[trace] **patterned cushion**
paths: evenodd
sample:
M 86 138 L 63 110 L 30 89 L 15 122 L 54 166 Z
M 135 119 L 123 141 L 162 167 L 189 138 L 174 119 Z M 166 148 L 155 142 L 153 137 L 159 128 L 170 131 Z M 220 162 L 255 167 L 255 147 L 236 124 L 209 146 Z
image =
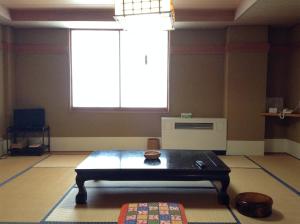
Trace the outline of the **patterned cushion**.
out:
M 118 220 L 118 224 L 187 224 L 187 220 L 185 215 L 184 208 L 181 204 L 176 203 L 162 202 L 154 202 L 150 203 L 132 203 L 124 204 L 121 209 L 120 215 Z

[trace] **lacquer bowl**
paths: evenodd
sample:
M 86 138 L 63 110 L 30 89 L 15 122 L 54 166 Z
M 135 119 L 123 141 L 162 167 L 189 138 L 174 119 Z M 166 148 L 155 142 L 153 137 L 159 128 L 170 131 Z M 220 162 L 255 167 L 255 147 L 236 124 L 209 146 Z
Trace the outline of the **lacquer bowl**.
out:
M 160 151 L 156 150 L 148 150 L 146 151 L 145 151 L 144 155 L 146 159 L 154 160 L 159 158 L 161 154 Z

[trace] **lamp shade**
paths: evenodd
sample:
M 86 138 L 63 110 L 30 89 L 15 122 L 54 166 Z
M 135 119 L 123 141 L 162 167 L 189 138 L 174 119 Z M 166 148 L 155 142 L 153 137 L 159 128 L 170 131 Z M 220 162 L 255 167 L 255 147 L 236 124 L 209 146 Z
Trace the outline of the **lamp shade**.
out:
M 125 30 L 138 29 L 148 29 L 169 30 L 174 30 L 175 13 L 172 0 L 115 0 L 115 18 L 121 25 Z

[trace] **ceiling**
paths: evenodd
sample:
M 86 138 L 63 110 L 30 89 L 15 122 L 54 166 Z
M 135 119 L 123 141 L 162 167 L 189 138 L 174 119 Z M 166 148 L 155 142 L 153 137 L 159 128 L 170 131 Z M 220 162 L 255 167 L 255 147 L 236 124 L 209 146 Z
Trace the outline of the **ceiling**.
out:
M 10 9 L 33 9 L 52 8 L 113 8 L 114 0 L 0 0 L 0 5 Z
M 267 24 L 295 24 L 300 23 L 300 0 L 259 0 L 243 15 L 239 18 L 239 22 L 244 23 Z
M 0 5 L 1 5 L 7 8 L 13 9 L 40 8 L 114 8 L 114 0 L 0 0 Z M 241 0 L 174 0 L 174 4 L 176 8 L 193 9 L 235 9 L 240 1 Z
M 176 19 L 175 28 L 180 29 L 210 27 L 225 27 L 231 25 L 278 25 L 291 26 L 300 23 L 300 0 L 174 0 Z M 58 27 L 81 28 L 119 28 L 118 24 L 113 20 L 114 10 L 114 0 L 0 0 L 0 23 L 18 27 Z

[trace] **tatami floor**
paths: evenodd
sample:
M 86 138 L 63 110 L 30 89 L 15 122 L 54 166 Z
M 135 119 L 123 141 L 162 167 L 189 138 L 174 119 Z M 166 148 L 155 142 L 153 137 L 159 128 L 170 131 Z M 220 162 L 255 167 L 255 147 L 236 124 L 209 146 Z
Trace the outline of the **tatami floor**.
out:
M 86 183 L 88 195 L 88 204 L 77 206 L 74 200 L 77 190 L 75 183 L 75 174 L 74 169 L 87 155 L 82 154 L 74 155 L 53 154 L 35 157 L 9 157 L 0 160 L 0 223 L 116 223 L 121 205 L 128 202 L 157 201 L 166 201 L 179 202 L 184 205 L 187 217 L 189 223 L 214 224 L 258 224 L 262 223 L 295 224 L 300 224 L 300 160 L 285 154 L 262 156 L 219 156 L 231 169 L 231 181 L 229 191 L 233 203 L 228 207 L 217 204 L 215 184 L 208 182 L 125 182 L 91 181 Z M 234 198 L 238 193 L 250 191 L 263 193 L 272 197 L 274 201 L 273 208 L 273 213 L 270 217 L 262 219 L 249 218 L 238 213 L 234 207 Z

